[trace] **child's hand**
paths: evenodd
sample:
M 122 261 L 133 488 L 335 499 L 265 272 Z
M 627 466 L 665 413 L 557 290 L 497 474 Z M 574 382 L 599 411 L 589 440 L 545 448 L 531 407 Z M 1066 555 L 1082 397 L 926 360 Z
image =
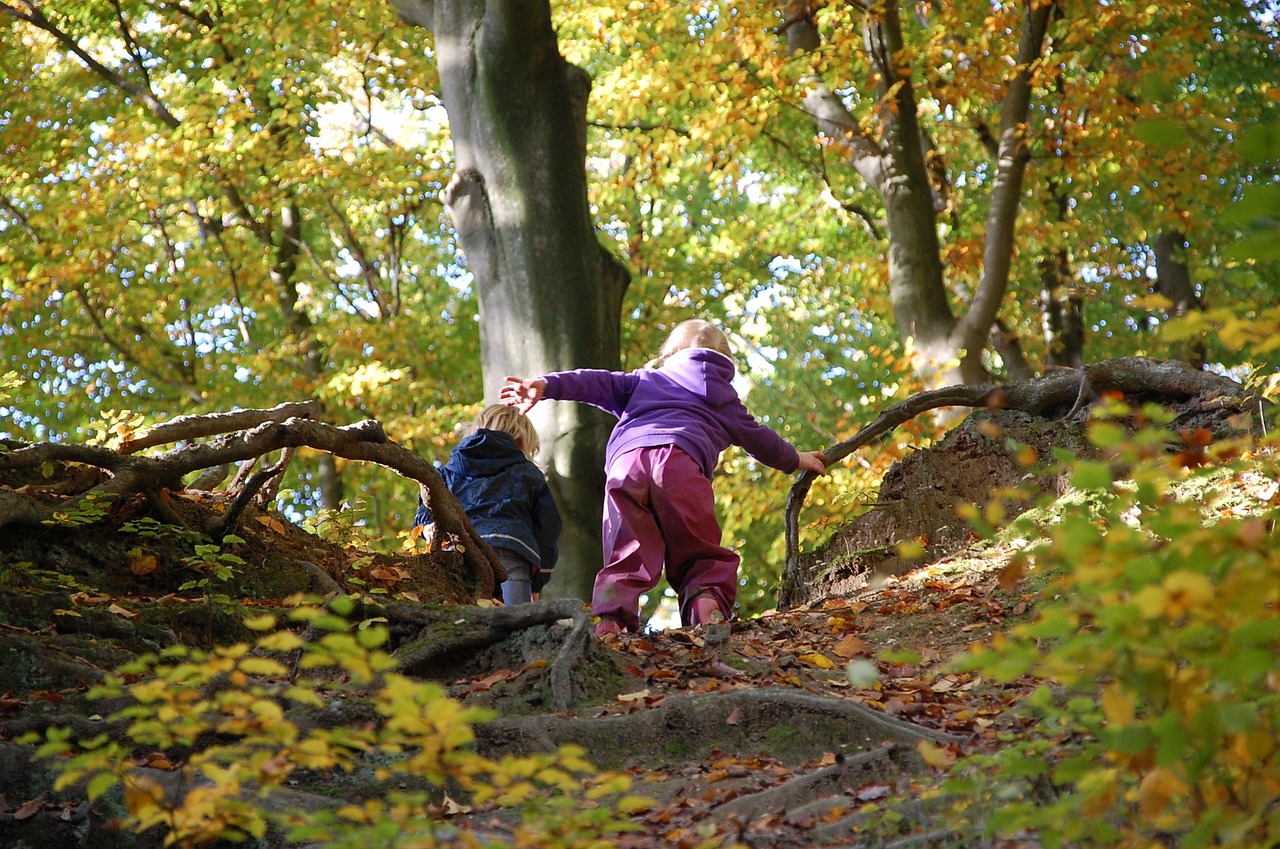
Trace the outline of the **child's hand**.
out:
M 499 400 L 509 406 L 518 407 L 522 413 L 528 413 L 532 408 L 543 396 L 547 382 L 541 378 L 524 379 L 516 377 L 506 376 L 507 385 L 500 390 Z
M 824 454 L 819 451 L 806 451 L 802 452 L 798 452 L 799 458 L 799 469 L 821 475 L 826 473 L 826 459 Z

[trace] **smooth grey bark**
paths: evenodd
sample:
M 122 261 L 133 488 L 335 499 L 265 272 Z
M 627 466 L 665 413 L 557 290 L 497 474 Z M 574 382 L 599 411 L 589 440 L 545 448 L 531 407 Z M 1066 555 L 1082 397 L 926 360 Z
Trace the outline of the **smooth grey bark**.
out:
M 980 383 L 989 379 L 981 358 L 1007 289 L 1014 244 L 1014 231 L 1027 161 L 1024 132 L 1031 94 L 1031 66 L 1044 50 L 1048 25 L 1056 13 L 1057 4 L 1029 4 L 1012 79 L 1008 81 L 1001 110 L 1001 127 L 994 151 L 996 162 L 987 225 L 982 278 L 970 302 L 956 315 L 949 301 L 937 230 L 938 220 L 927 168 L 910 69 L 901 64 L 903 37 L 897 0 L 888 0 L 864 16 L 863 34 L 867 55 L 874 71 L 880 141 L 865 136 L 838 96 L 816 78 L 806 79 L 805 105 L 820 132 L 844 142 L 851 164 L 884 201 L 888 235 L 888 269 L 895 324 L 904 338 L 914 338 L 916 372 L 932 387 L 949 382 Z M 784 1 L 788 50 L 793 54 L 815 50 L 821 43 L 809 2 Z
M 969 352 L 961 364 L 961 374 L 966 383 L 972 384 L 983 380 L 985 370 L 971 354 L 980 351 L 996 317 L 1008 288 L 1009 275 L 1014 249 L 1014 237 L 1026 167 L 1030 158 L 1025 141 L 1025 129 L 1031 98 L 1031 71 L 1033 63 L 1042 56 L 1049 22 L 1057 10 L 1057 3 L 1029 4 L 1025 14 L 1013 77 L 1009 80 L 1001 108 L 1001 124 L 996 155 L 996 167 L 985 234 L 982 278 L 967 311 L 953 330 L 953 344 L 956 349 Z
M 507 375 L 528 376 L 571 368 L 619 368 L 620 302 L 629 276 L 598 243 L 589 210 L 585 167 L 587 74 L 561 57 L 547 0 L 391 0 L 404 21 L 431 30 L 455 155 L 456 173 L 443 194 L 474 279 L 479 302 L 482 368 L 486 399 L 494 402 Z M 543 441 L 542 458 L 565 520 L 560 563 L 546 595 L 587 598 L 602 560 L 600 530 L 603 484 L 603 446 L 615 420 L 601 411 L 578 404 L 545 402 L 530 413 Z

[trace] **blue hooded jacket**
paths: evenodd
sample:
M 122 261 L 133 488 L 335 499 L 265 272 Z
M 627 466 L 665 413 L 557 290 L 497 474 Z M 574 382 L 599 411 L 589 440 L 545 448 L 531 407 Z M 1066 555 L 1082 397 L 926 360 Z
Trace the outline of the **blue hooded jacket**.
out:
M 458 500 L 476 531 L 490 546 L 509 550 L 526 559 L 534 568 L 533 590 L 539 591 L 549 580 L 558 557 L 558 541 L 562 528 L 562 520 L 543 472 L 518 449 L 515 439 L 505 432 L 481 428 L 460 442 L 440 471 L 446 485 Z M 429 510 L 420 498 L 414 526 L 426 525 L 433 521 Z

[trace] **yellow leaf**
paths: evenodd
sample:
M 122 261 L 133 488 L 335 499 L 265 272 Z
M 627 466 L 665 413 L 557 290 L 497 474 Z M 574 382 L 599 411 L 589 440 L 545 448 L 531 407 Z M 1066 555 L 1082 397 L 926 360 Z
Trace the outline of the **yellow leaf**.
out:
M 265 637 L 258 641 L 258 647 L 264 650 L 283 652 L 293 651 L 301 647 L 305 644 L 303 640 L 295 634 L 289 631 L 278 631 Z
M 1133 600 L 1144 619 L 1151 619 L 1163 616 L 1168 596 L 1163 587 L 1147 586 L 1134 595 Z
M 153 555 L 147 555 L 140 552 L 135 553 L 131 552 L 133 555 L 130 564 L 130 570 L 134 575 L 143 576 L 150 574 L 158 569 L 158 559 Z
M 926 764 L 932 767 L 941 769 L 952 765 L 956 760 L 955 752 L 942 748 L 930 741 L 924 740 L 919 743 L 917 748 Z
M 1150 819 L 1163 813 L 1172 799 L 1185 793 L 1187 789 L 1186 785 L 1166 768 L 1158 767 L 1150 771 L 1141 781 L 1138 792 L 1139 800 L 1139 809 L 1143 817 Z
M 246 657 L 239 661 L 239 669 L 248 675 L 272 677 L 285 677 L 289 674 L 285 666 L 277 661 L 262 657 Z
M 901 542 L 897 546 L 897 555 L 906 560 L 915 560 L 921 558 L 925 552 L 925 545 L 919 540 L 910 540 Z
M 141 775 L 134 775 L 124 784 L 124 801 L 127 809 L 133 817 L 139 815 L 164 799 L 164 793 L 162 786 L 155 780 Z
M 616 808 L 620 813 L 627 814 L 637 814 L 654 808 L 656 803 L 651 799 L 645 797 L 632 795 L 622 797 L 616 804 Z
M 1116 725 L 1127 725 L 1133 722 L 1135 715 L 1136 701 L 1134 695 L 1115 683 L 1106 685 L 1103 689 L 1101 698 L 1103 711 L 1109 723 Z
M 834 667 L 834 661 L 822 654 L 816 652 L 813 652 L 802 655 L 797 658 L 801 661 L 823 669 L 830 669 Z
M 1186 570 L 1180 570 L 1169 575 L 1164 582 L 1164 587 L 1170 596 L 1177 596 L 1186 608 L 1198 607 L 1212 601 L 1215 593 L 1212 582 L 1203 574 Z
M 275 625 L 277 620 L 275 616 L 271 614 L 264 614 L 261 616 L 244 620 L 245 627 L 255 631 L 266 631 L 272 629 Z

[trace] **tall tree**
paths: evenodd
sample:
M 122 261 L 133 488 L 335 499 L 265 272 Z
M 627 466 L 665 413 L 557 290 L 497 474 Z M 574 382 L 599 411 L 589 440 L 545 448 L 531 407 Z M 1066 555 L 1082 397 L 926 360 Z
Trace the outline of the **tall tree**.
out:
M 494 401 L 506 375 L 524 376 L 570 368 L 619 368 L 619 313 L 629 274 L 597 241 L 588 203 L 586 172 L 586 109 L 591 79 L 561 55 L 547 0 L 392 0 L 404 20 L 431 31 L 453 146 L 455 172 L 444 194 L 476 286 L 481 318 L 481 348 L 486 397 Z M 537 425 L 546 438 L 549 479 L 567 520 L 561 546 L 564 562 L 548 592 L 587 597 L 602 556 L 599 532 L 603 487 L 603 446 L 613 422 L 607 414 L 584 405 L 550 404 L 536 407 Z
M 984 381 L 989 376 L 981 358 L 1007 289 L 1024 174 L 1030 157 L 1025 126 L 1031 98 L 1033 69 L 1045 50 L 1047 31 L 1058 5 L 1050 0 L 1031 0 L 1017 15 L 999 9 L 1009 31 L 1019 36 L 1016 48 L 1010 51 L 1010 70 L 999 83 L 999 113 L 991 144 L 993 159 L 980 278 L 958 318 L 950 305 L 938 235 L 941 204 L 934 204 L 941 187 L 931 176 L 927 157 L 933 144 L 920 120 L 918 99 L 897 0 L 888 0 L 865 8 L 861 24 L 869 86 L 874 90 L 875 131 L 856 116 L 824 79 L 819 67 L 805 79 L 805 106 L 823 135 L 840 145 L 856 171 L 881 195 L 887 224 L 889 284 L 898 331 L 915 341 L 917 368 L 927 383 Z M 813 53 L 822 46 L 813 3 L 787 2 L 784 21 L 790 53 Z
M 430 66 L 420 61 L 421 45 L 385 37 L 393 13 L 344 15 L 323 4 L 288 1 L 265 8 L 255 3 L 48 2 L 1 2 L 0 52 L 4 55 L 4 156 L 0 162 L 0 261 L 6 332 L 0 335 L 4 361 L 26 383 L 11 424 L 34 435 L 101 434 L 104 410 L 150 419 L 235 406 L 271 406 L 282 400 L 318 398 L 338 424 L 389 408 L 368 405 L 378 385 L 393 384 L 416 404 L 447 404 L 468 371 L 456 351 L 470 343 L 466 321 L 437 324 L 419 351 L 411 350 L 406 328 L 443 314 L 466 317 L 466 302 L 431 271 L 454 263 L 453 245 L 440 235 L 439 179 L 431 168 L 440 135 L 431 131 Z M 302 457 L 292 485 L 313 507 L 336 506 L 343 496 L 337 466 L 319 457 Z

